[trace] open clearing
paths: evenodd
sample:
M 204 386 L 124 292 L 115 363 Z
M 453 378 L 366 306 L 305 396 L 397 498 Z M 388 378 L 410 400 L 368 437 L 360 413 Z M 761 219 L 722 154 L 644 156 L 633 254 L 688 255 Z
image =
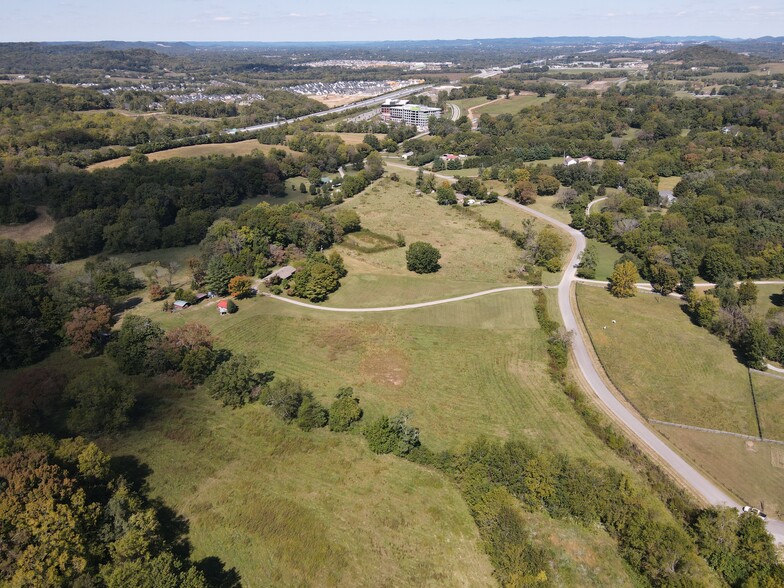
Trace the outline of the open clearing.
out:
M 608 280 L 614 269 L 615 262 L 621 257 L 621 253 L 616 250 L 612 245 L 592 239 L 588 241 L 595 246 L 597 253 L 598 261 L 596 270 L 595 279 L 600 280 Z
M 502 99 L 486 106 L 479 106 L 473 110 L 474 115 L 488 114 L 492 116 L 497 116 L 501 114 L 516 114 L 523 108 L 540 105 L 552 99 L 552 96 L 540 97 L 536 95 L 521 95 L 517 96 L 511 95 L 508 99 Z
M 340 137 L 347 145 L 357 145 L 363 142 L 366 135 L 365 133 L 350 133 L 328 132 L 317 132 L 316 135 L 331 135 Z M 383 134 L 375 134 L 376 138 L 382 141 L 387 137 Z
M 251 155 L 255 150 L 267 154 L 272 148 L 288 151 L 292 151 L 282 145 L 264 145 L 253 139 L 232 143 L 220 143 L 179 147 L 147 154 L 149 161 L 160 161 L 175 158 L 193 158 L 213 155 L 236 156 Z M 101 162 L 88 166 L 87 171 L 116 168 L 127 162 L 130 157 L 126 156 Z
M 17 242 L 29 242 L 36 241 L 42 237 L 52 232 L 55 225 L 55 220 L 50 216 L 45 207 L 40 206 L 35 208 L 38 216 L 35 220 L 24 224 L 0 225 L 0 238 L 10 239 Z
M 577 298 L 580 310 L 596 351 L 611 380 L 635 407 L 647 418 L 751 435 L 755 435 L 757 430 L 747 370 L 735 357 L 727 344 L 700 327 L 694 325 L 680 307 L 680 302 L 671 298 L 642 294 L 630 299 L 617 299 L 601 288 L 577 285 Z
M 373 456 L 361 437 L 317 431 L 308 434 L 277 420 L 265 407 L 250 406 L 237 411 L 223 408 L 200 391 L 168 399 L 146 427 L 103 445 L 114 455 L 132 454 L 151 467 L 150 484 L 154 493 L 188 519 L 195 559 L 217 554 L 228 566 L 238 568 L 245 586 L 296 585 L 466 585 L 493 586 L 492 570 L 480 546 L 478 535 L 467 508 L 454 486 L 440 474 L 390 456 Z
M 474 292 L 500 285 L 523 284 L 517 277 L 510 277 L 510 272 L 519 265 L 520 250 L 510 240 L 482 226 L 451 207 L 438 205 L 433 197 L 428 195 L 416 195 L 414 187 L 406 181 L 394 182 L 388 179 L 382 179 L 370 188 L 341 204 L 339 208 L 355 210 L 359 214 L 363 228 L 394 239 L 398 233 L 404 235 L 407 245 L 417 241 L 426 241 L 441 251 L 440 269 L 437 273 L 419 276 L 407 270 L 405 258 L 407 247 L 394 247 L 373 253 L 367 253 L 345 246 L 336 247 L 346 261 L 349 273 L 342 288 L 326 304 L 361 307 L 366 306 L 382 306 L 386 302 L 399 304 L 445 297 L 438 292 L 463 293 Z M 378 279 L 382 279 L 379 288 L 365 288 Z M 439 282 L 450 282 L 444 291 L 439 290 Z M 403 279 L 397 280 L 383 279 L 391 277 Z
M 658 190 L 674 190 L 675 186 L 680 182 L 681 178 L 682 177 L 676 176 L 670 177 L 663 177 L 659 179 Z
M 712 477 L 741 499 L 744 503 L 760 507 L 768 514 L 779 518 L 784 515 L 784 446 L 734 437 L 664 426 L 654 427 L 667 438 L 677 448 Z
M 372 456 L 360 437 L 317 431 L 308 435 L 275 421 L 264 407 L 251 406 L 238 410 L 223 409 L 199 391 L 170 398 L 145 428 L 107 446 L 113 454 L 133 454 L 152 467 L 151 488 L 188 519 L 196 558 L 214 553 L 239 570 L 248 585 L 491 585 L 489 570 L 466 510 L 453 487 L 441 476 L 389 456 Z M 221 318 L 210 301 L 175 314 L 161 313 L 157 304 L 138 307 L 168 328 L 196 320 L 210 327 L 222 345 L 259 359 L 259 369 L 274 369 L 277 377 L 299 378 L 326 404 L 341 386 L 353 386 L 365 411 L 365 420 L 409 409 L 425 444 L 435 450 L 455 448 L 482 435 L 498 439 L 522 438 L 596 463 L 628 469 L 586 429 L 569 401 L 547 376 L 546 339 L 537 324 L 530 291 L 514 291 L 432 308 L 380 314 L 333 314 L 293 306 L 267 298 L 238 301 L 239 313 Z M 628 574 L 607 536 L 538 514 L 531 517 L 539 541 L 552 542 L 560 575 L 575 585 L 606 585 L 601 578 L 618 578 L 618 585 L 629 585 Z

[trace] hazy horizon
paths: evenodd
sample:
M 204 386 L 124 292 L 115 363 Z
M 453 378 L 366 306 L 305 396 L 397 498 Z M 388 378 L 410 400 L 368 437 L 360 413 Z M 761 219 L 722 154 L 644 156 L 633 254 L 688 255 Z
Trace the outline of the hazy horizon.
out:
M 698 1 L 686 7 L 677 0 L 663 0 L 655 4 L 598 0 L 590 4 L 574 2 L 527 6 L 514 0 L 485 0 L 479 13 L 475 2 L 455 0 L 442 8 L 422 11 L 422 3 L 412 0 L 370 5 L 352 0 L 333 0 L 328 3 L 309 0 L 291 0 L 284 5 L 261 6 L 254 0 L 239 0 L 226 4 L 205 0 L 139 0 L 131 10 L 96 0 L 32 0 L 7 7 L 0 25 L 0 42 L 42 41 L 57 42 L 79 41 L 212 42 L 362 42 L 577 36 L 617 36 L 638 37 L 671 36 L 715 36 L 727 38 L 752 38 L 781 35 L 784 30 L 784 8 L 777 0 L 760 0 L 750 5 L 728 0 Z

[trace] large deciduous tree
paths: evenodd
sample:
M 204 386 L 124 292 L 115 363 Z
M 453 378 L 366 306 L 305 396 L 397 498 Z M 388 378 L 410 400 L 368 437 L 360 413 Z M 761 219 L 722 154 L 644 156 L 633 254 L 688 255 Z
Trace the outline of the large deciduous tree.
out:
M 406 253 L 407 269 L 420 274 L 437 272 L 440 268 L 439 261 L 441 257 L 440 251 L 429 243 L 419 241 L 411 244 Z
M 636 282 L 640 279 L 635 264 L 630 261 L 624 261 L 616 265 L 609 281 L 609 290 L 614 296 L 622 298 L 627 297 L 632 297 L 636 295 Z
M 88 355 L 98 350 L 101 343 L 100 338 L 104 333 L 108 333 L 111 327 L 111 309 L 106 305 L 100 305 L 94 308 L 81 307 L 73 311 L 71 320 L 64 324 L 66 337 L 70 342 L 70 350 L 79 355 Z

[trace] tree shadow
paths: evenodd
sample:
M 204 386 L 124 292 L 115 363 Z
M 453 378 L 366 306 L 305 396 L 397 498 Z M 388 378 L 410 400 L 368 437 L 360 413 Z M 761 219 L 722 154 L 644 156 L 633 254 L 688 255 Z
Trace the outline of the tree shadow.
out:
M 134 308 L 143 302 L 143 298 L 138 296 L 134 296 L 124 301 L 116 307 L 115 317 L 119 314 L 126 311 Z
M 777 307 L 781 307 L 784 306 L 784 293 L 772 293 L 769 298 L 772 304 Z
M 146 494 L 149 489 L 148 478 L 152 474 L 152 469 L 145 463 L 138 460 L 135 456 L 129 455 L 123 455 L 119 456 L 112 456 L 110 460 L 110 467 L 113 472 L 123 477 L 131 488 L 135 491 L 141 494 Z
M 241 577 L 235 568 L 226 569 L 225 564 L 220 558 L 213 556 L 203 558 L 203 559 L 195 563 L 195 567 L 204 574 L 208 585 L 215 588 L 239 588 L 242 586 L 241 581 Z

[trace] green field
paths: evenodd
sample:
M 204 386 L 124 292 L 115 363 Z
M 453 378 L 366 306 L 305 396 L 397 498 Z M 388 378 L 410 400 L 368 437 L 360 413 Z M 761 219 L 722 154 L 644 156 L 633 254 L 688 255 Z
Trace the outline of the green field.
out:
M 772 373 L 768 375 L 752 373 L 752 378 L 763 437 L 769 439 L 784 441 L 784 420 L 782 416 L 784 412 L 784 375 Z
M 663 426 L 657 426 L 657 430 L 663 434 L 670 442 L 713 478 L 739 498 L 743 503 L 753 505 L 764 510 L 769 515 L 780 518 L 784 515 L 784 446 L 769 443 L 746 440 L 741 438 Z
M 229 411 L 199 391 L 166 398 L 154 418 L 142 429 L 102 444 L 113 455 L 132 454 L 152 468 L 149 481 L 154 493 L 187 519 L 195 558 L 217 556 L 240 572 L 244 586 L 393 585 L 493 586 L 492 569 L 481 549 L 477 532 L 466 506 L 452 483 L 439 474 L 391 456 L 373 456 L 360 437 L 320 431 L 306 434 L 277 420 L 265 408 L 254 406 Z
M 440 476 L 394 458 L 371 456 L 360 437 L 317 432 L 308 435 L 274 421 L 263 407 L 253 406 L 234 411 L 222 408 L 198 391 L 173 395 L 144 427 L 105 445 L 114 454 L 132 454 L 150 465 L 152 491 L 189 519 L 196 558 L 216 553 L 253 585 L 256 578 L 271 578 L 271 584 L 317 584 L 374 585 L 490 585 L 489 569 L 455 490 Z M 156 312 L 151 316 L 168 327 L 196 320 L 210 327 L 222 345 L 257 358 L 261 369 L 274 369 L 278 377 L 298 378 L 327 403 L 340 386 L 352 386 L 362 401 L 368 419 L 409 409 L 426 445 L 436 450 L 454 448 L 481 435 L 502 439 L 521 438 L 598 463 L 626 467 L 585 428 L 566 397 L 547 377 L 545 339 L 535 319 L 530 291 L 515 291 L 436 307 L 388 313 L 334 313 L 305 309 L 266 298 L 239 301 L 239 313 L 221 318 L 211 301 L 174 314 Z M 581 585 L 601 585 L 602 576 L 626 578 L 626 572 L 608 537 L 538 515 L 537 527 L 555 547 L 562 574 Z
M 596 270 L 595 279 L 600 280 L 608 280 L 614 269 L 615 262 L 619 259 L 621 255 L 612 245 L 589 238 L 589 243 L 593 244 L 596 248 L 598 258 L 598 262 Z
M 769 312 L 776 310 L 781 310 L 784 306 L 784 297 L 782 293 L 784 286 L 780 285 L 758 285 L 758 294 L 757 301 L 755 305 L 755 311 L 764 317 Z
M 756 434 L 757 430 L 747 369 L 735 358 L 729 345 L 691 322 L 677 300 L 647 294 L 628 299 L 616 299 L 601 287 L 577 286 L 577 297 L 580 310 L 597 353 L 611 380 L 645 417 L 666 421 L 751 435 Z
M 468 109 L 489 102 L 485 95 L 480 97 L 468 98 L 457 100 L 450 101 L 450 102 L 459 106 L 461 110 L 461 115 L 468 115 Z
M 552 99 L 552 96 L 539 97 L 534 95 L 524 95 L 516 96 L 512 95 L 507 99 L 503 99 L 488 105 L 480 107 L 473 111 L 475 115 L 488 114 L 492 116 L 497 116 L 501 114 L 516 114 L 523 108 L 540 105 Z

